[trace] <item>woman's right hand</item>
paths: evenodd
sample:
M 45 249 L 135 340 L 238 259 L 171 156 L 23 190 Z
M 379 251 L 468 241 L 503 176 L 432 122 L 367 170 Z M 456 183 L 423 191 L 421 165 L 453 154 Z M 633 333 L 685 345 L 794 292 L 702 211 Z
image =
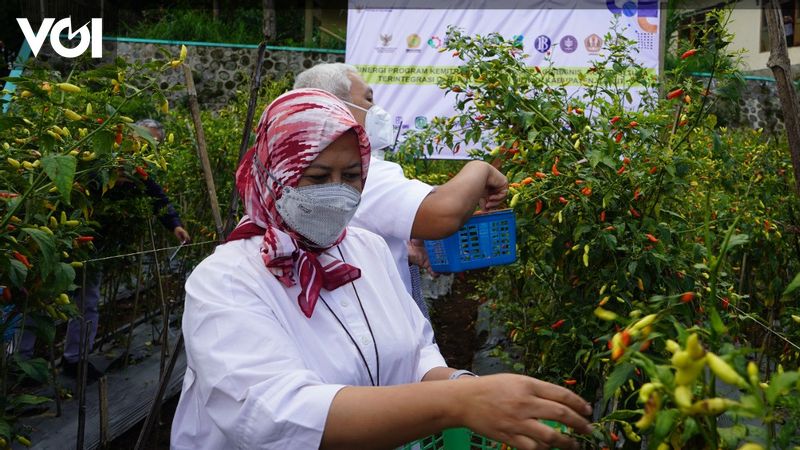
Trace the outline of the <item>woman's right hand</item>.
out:
M 572 428 L 576 433 L 589 434 L 592 430 L 589 421 L 583 417 L 591 414 L 591 406 L 579 396 L 565 388 L 530 377 L 510 374 L 499 374 L 475 378 L 471 377 L 463 377 L 453 382 L 462 383 L 464 403 L 459 402 L 457 414 L 461 417 L 460 423 L 477 433 L 504 443 L 521 450 L 540 449 L 555 447 L 565 450 L 579 447 L 575 440 L 540 422 L 539 419 L 553 420 Z

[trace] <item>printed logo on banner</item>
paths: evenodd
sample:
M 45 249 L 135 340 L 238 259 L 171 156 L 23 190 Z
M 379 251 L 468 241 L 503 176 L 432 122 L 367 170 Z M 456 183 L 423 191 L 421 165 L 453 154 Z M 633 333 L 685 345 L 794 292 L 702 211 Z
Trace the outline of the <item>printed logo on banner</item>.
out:
M 541 36 L 536 37 L 533 44 L 535 49 L 541 53 L 547 52 L 551 47 L 552 41 L 548 36 L 544 35 L 539 35 Z
M 421 44 L 421 37 L 417 34 L 414 33 L 407 36 L 406 40 L 407 46 L 406 52 L 413 52 L 418 53 L 423 51 L 419 48 Z
M 65 58 L 75 58 L 86 52 L 91 44 L 91 58 L 102 58 L 102 18 L 93 18 L 77 30 L 73 31 L 71 18 L 60 19 L 57 23 L 55 18 L 44 18 L 38 32 L 34 32 L 27 18 L 16 18 L 21 30 L 31 49 L 32 53 L 36 57 L 49 33 L 50 44 L 57 54 Z M 61 42 L 61 34 L 67 29 L 66 38 L 70 41 L 80 34 L 80 40 L 75 47 L 65 47 Z M 91 22 L 91 31 L 88 27 Z
M 432 48 L 438 48 L 442 45 L 442 41 L 441 40 L 438 36 L 434 35 L 433 34 L 427 42 L 427 45 Z
M 658 29 L 658 23 L 651 23 L 648 19 L 657 19 L 658 15 L 658 0 L 636 0 L 638 1 L 629 0 L 625 1 L 622 6 L 618 6 L 618 0 L 606 0 L 606 7 L 614 14 L 620 14 L 629 17 L 637 16 L 637 23 L 641 30 L 647 33 L 656 33 Z
M 516 47 L 523 48 L 524 46 L 524 35 L 520 34 L 519 35 L 515 35 L 512 37 L 513 43 Z
M 383 33 L 379 35 L 379 38 L 381 45 L 375 48 L 380 53 L 393 53 L 396 49 L 396 47 L 390 47 L 392 40 L 393 36 L 390 34 L 383 34 Z
M 656 33 L 649 33 L 641 31 L 636 30 L 637 40 L 637 45 L 639 49 L 644 50 L 654 50 L 656 47 Z
M 559 43 L 559 48 L 565 53 L 573 53 L 578 47 L 578 40 L 574 36 L 570 35 L 565 35 L 567 36 L 562 37 Z
M 602 48 L 603 43 L 603 39 L 598 35 L 593 33 L 585 38 L 584 42 L 587 52 L 591 54 L 595 54 L 599 53 Z
M 428 120 L 426 116 L 416 116 L 414 122 L 416 130 L 417 129 L 423 129 L 427 128 L 428 124 Z

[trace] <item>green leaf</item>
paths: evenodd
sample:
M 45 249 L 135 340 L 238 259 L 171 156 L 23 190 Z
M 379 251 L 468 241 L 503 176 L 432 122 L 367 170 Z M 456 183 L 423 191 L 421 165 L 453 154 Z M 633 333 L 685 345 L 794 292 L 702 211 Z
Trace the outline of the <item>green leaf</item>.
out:
M 9 270 L 9 278 L 12 284 L 17 287 L 22 287 L 24 286 L 28 271 L 27 267 L 21 262 L 16 260 L 10 260 L 11 270 Z
M 52 274 L 52 279 L 47 281 L 51 282 L 50 287 L 52 291 L 60 293 L 69 291 L 75 278 L 75 269 L 68 263 L 61 262 L 55 265 Z
M 69 155 L 49 155 L 41 159 L 43 169 L 47 175 L 53 182 L 61 195 L 65 203 L 69 205 L 72 188 L 77 162 L 73 156 Z
M 800 288 L 800 273 L 798 273 L 785 289 L 782 294 L 784 297 L 789 295 L 799 288 Z
M 627 363 L 623 363 L 616 367 L 612 373 L 608 377 L 604 386 L 604 401 L 605 401 L 612 397 L 618 388 L 622 386 L 630 377 L 634 370 L 634 365 Z
M 41 230 L 33 228 L 23 228 L 22 231 L 29 235 L 36 243 L 39 248 L 39 252 L 41 256 L 40 261 L 40 270 L 42 278 L 46 278 L 51 272 L 56 262 L 56 246 L 53 236 Z
M 41 404 L 53 401 L 47 397 L 38 396 L 27 394 L 21 394 L 11 398 L 11 403 L 14 407 L 18 408 L 21 406 L 29 406 Z
M 7 441 L 10 440 L 12 431 L 12 426 L 9 422 L 2 418 L 0 418 L 0 436 L 4 437 Z
M 783 395 L 791 386 L 797 383 L 800 379 L 800 372 L 785 372 L 783 373 L 777 373 L 771 378 L 768 389 L 766 391 L 766 396 L 767 400 L 770 404 L 774 404 L 779 395 Z
M 25 359 L 15 355 L 15 363 L 26 376 L 41 383 L 48 383 L 48 364 L 43 358 L 37 358 Z
M 108 154 L 112 150 L 114 142 L 115 136 L 114 134 L 107 130 L 103 130 L 96 133 L 92 138 L 92 150 L 99 155 Z
M 726 447 L 733 448 L 739 441 L 747 436 L 747 428 L 741 424 L 737 424 L 729 428 L 718 428 L 719 435 L 723 441 Z

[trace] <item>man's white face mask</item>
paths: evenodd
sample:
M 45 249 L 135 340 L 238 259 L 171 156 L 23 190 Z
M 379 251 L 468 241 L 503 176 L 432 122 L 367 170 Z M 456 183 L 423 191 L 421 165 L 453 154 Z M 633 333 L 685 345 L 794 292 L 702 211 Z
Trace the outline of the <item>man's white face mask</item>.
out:
M 370 143 L 373 156 L 379 159 L 383 159 L 386 149 L 394 144 L 394 130 L 392 124 L 392 118 L 390 114 L 379 106 L 375 105 L 367 109 L 346 101 L 343 103 L 366 112 L 365 127 Z

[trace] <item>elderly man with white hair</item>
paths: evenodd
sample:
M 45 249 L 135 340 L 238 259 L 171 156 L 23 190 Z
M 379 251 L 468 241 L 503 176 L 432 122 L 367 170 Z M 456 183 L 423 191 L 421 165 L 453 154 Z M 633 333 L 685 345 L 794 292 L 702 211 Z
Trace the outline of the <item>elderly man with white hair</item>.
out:
M 360 75 L 354 66 L 341 63 L 326 63 L 317 65 L 298 74 L 293 88 L 318 88 L 332 93 L 348 105 L 355 119 L 366 129 L 373 152 L 369 168 L 369 178 L 363 190 L 360 207 L 350 224 L 373 232 L 383 237 L 390 249 L 405 286 L 425 316 L 430 318 L 419 288 L 419 269 L 408 264 L 414 264 L 426 269 L 431 268 L 421 239 L 440 239 L 455 233 L 473 214 L 477 205 L 487 208 L 495 207 L 506 197 L 508 186 L 506 176 L 484 161 L 470 161 L 448 183 L 434 187 L 417 180 L 406 179 L 400 165 L 383 160 L 383 152 L 394 143 L 392 116 L 374 103 L 373 92 Z

